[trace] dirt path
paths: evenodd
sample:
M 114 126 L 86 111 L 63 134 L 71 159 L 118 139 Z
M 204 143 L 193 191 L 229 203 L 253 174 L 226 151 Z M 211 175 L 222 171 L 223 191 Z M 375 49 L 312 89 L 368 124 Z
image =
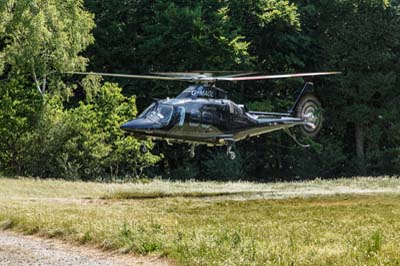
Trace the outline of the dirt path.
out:
M 0 231 L 0 266 L 73 266 L 77 265 L 84 266 L 154 266 L 164 266 L 168 265 L 167 261 L 157 258 L 126 256 L 115 255 L 84 247 L 74 247 L 60 242 L 56 240 L 45 240 L 34 237 L 26 236 L 20 236 L 12 233 Z

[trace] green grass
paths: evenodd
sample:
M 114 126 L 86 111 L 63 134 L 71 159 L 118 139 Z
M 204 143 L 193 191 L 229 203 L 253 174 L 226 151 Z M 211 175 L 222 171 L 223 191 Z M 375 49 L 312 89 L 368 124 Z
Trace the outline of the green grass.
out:
M 51 180 L 41 181 L 30 179 L 0 179 L 0 228 L 13 230 L 18 232 L 62 239 L 77 244 L 95 245 L 102 248 L 147 255 L 158 255 L 165 256 L 180 265 L 400 265 L 400 178 L 383 178 L 358 178 L 328 181 L 318 180 L 310 182 L 263 184 L 242 182 L 232 183 L 169 182 L 157 181 L 147 184 L 108 184 L 69 182 Z

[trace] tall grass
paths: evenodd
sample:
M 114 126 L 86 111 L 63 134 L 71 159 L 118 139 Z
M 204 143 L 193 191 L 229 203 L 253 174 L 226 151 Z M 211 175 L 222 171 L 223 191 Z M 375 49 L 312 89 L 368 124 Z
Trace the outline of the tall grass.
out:
M 366 179 L 326 181 L 317 180 L 313 182 L 288 184 L 222 183 L 174 183 L 158 181 L 150 184 L 118 184 L 74 183 L 58 181 L 36 181 L 28 179 L 16 180 L 0 179 L 0 228 L 48 237 L 54 237 L 78 244 L 93 245 L 103 248 L 139 254 L 165 256 L 181 265 L 400 265 L 400 196 L 398 189 L 399 182 L 396 178 Z M 341 191 L 345 188 L 369 192 L 373 189 L 386 192 L 361 195 L 348 194 L 323 196 L 314 194 L 303 194 L 308 191 Z M 114 196 L 121 191 L 140 191 L 136 199 Z M 240 195 L 223 195 L 205 194 L 207 198 L 194 197 L 189 192 L 201 193 L 245 193 Z M 291 198 L 269 199 L 271 189 L 275 194 L 288 195 Z M 157 192 L 168 193 L 168 197 L 147 197 Z M 288 194 L 296 191 L 300 194 Z

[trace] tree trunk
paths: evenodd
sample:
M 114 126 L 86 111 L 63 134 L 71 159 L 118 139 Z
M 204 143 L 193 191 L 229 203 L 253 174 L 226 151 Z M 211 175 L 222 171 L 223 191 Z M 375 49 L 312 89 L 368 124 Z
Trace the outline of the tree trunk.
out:
M 362 124 L 356 123 L 355 126 L 355 138 L 356 150 L 356 154 L 358 159 L 359 167 L 362 175 L 366 173 L 365 164 L 365 155 L 364 144 L 365 146 L 364 139 L 364 128 Z
M 355 126 L 355 132 L 356 150 L 357 158 L 361 160 L 364 160 L 365 158 L 364 145 L 364 137 L 363 126 L 360 124 L 356 123 Z

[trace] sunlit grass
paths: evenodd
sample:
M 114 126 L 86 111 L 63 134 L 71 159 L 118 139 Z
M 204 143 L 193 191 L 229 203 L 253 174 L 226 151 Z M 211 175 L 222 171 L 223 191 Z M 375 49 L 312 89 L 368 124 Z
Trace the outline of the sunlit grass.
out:
M 357 178 L 352 180 L 316 181 L 300 183 L 279 183 L 273 184 L 196 182 L 178 183 L 159 181 L 147 184 L 116 184 L 78 183 L 51 180 L 47 181 L 0 179 L 0 228 L 49 237 L 54 237 L 78 244 L 88 244 L 121 251 L 165 256 L 182 265 L 400 265 L 400 196 L 399 191 L 400 180 L 396 178 Z M 329 196 L 317 195 L 309 192 L 332 192 Z M 351 190 L 366 194 L 347 194 Z M 373 190 L 383 192 L 371 194 Z
M 13 179 L 0 178 L 0 196 L 10 198 L 72 198 L 76 199 L 89 198 L 111 198 L 118 194 L 127 195 L 136 193 L 140 196 L 145 197 L 145 195 L 158 194 L 161 196 L 166 195 L 180 194 L 184 196 L 196 195 L 217 194 L 229 196 L 237 196 L 244 195 L 244 199 L 255 198 L 255 199 L 264 198 L 283 198 L 322 194 L 355 193 L 386 192 L 388 193 L 400 191 L 400 179 L 393 177 L 384 177 L 376 178 L 370 177 L 368 178 L 359 178 L 328 180 L 317 179 L 312 181 L 294 182 L 263 183 L 245 182 L 197 182 L 193 181 L 181 182 L 175 182 L 160 180 L 156 180 L 152 182 L 138 183 L 133 183 L 109 184 L 89 182 L 68 182 L 60 180 L 45 180 L 25 178 Z

